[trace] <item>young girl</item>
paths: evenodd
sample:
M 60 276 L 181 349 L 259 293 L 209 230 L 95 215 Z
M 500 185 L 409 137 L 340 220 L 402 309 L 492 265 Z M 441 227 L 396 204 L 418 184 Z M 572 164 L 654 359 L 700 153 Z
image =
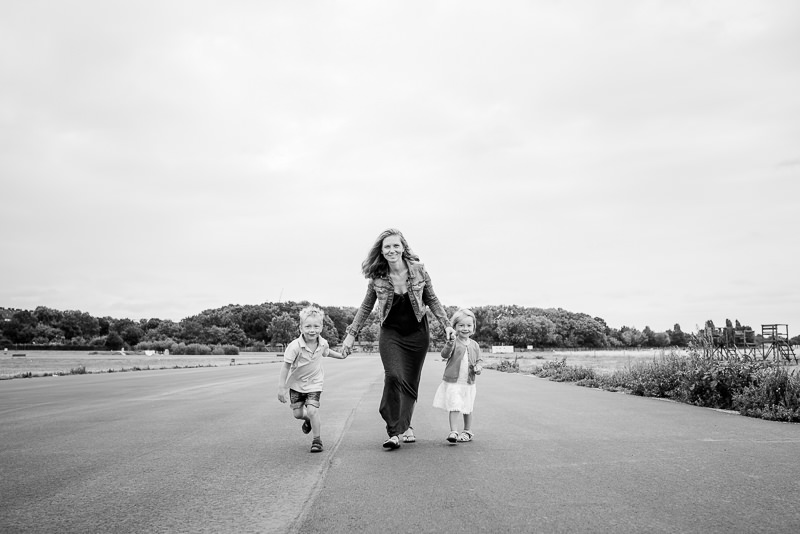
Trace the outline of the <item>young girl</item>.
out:
M 434 397 L 433 406 L 449 411 L 450 433 L 446 440 L 451 443 L 466 442 L 473 440 L 474 434 L 471 430 L 472 422 L 472 414 L 476 393 L 475 376 L 481 372 L 481 355 L 479 345 L 469 337 L 475 332 L 476 320 L 472 311 L 468 309 L 458 309 L 451 318 L 451 323 L 456 332 L 456 339 L 447 342 L 441 353 L 443 359 L 447 361 L 442 382 L 438 388 Z M 463 413 L 463 432 L 457 432 L 459 413 Z

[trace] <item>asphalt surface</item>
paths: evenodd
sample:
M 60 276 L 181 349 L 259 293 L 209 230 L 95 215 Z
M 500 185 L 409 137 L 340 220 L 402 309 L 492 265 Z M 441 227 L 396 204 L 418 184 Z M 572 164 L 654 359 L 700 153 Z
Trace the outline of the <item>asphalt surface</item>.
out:
M 386 432 L 377 411 L 382 385 L 382 370 L 378 358 L 352 356 L 345 361 L 327 360 L 322 409 L 324 453 L 309 454 L 310 437 L 302 434 L 288 407 L 276 401 L 277 364 L 70 376 L 0 381 L 0 532 L 648 532 L 800 532 L 800 466 L 800 426 L 752 419 L 714 410 L 555 383 L 528 376 L 485 371 L 479 378 L 474 422 L 475 442 L 452 445 L 444 440 L 448 432 L 447 413 L 430 407 L 444 364 L 432 357 L 426 362 L 414 424 L 419 441 L 391 452 L 381 447 Z

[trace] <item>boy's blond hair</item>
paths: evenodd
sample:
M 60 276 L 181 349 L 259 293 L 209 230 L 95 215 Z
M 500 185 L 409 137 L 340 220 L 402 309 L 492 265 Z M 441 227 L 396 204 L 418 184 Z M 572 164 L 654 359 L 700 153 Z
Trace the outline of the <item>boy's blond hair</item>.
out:
M 318 316 L 324 321 L 325 314 L 321 309 L 313 305 L 311 305 L 304 308 L 299 312 L 300 324 L 302 325 L 305 320 L 310 317 L 314 316 Z
M 459 320 L 463 319 L 465 317 L 471 317 L 473 320 L 475 330 L 477 331 L 477 321 L 474 313 L 470 309 L 462 308 L 456 311 L 450 319 L 450 324 L 454 329 Z

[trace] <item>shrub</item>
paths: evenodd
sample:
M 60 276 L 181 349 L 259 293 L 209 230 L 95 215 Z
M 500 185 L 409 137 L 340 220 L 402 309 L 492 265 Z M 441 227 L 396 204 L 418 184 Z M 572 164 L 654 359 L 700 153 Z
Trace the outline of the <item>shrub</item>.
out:
M 595 373 L 593 369 L 571 366 L 566 365 L 566 358 L 562 358 L 561 360 L 557 360 L 545 362 L 542 366 L 537 366 L 530 373 L 543 378 L 547 378 L 554 381 L 565 382 L 575 382 L 587 379 L 595 379 Z
M 97 336 L 99 337 L 95 337 L 90 340 L 89 345 L 93 348 L 104 348 L 106 344 L 107 336 Z
M 800 378 L 794 371 L 790 372 L 780 367 L 771 367 L 760 370 L 753 378 L 753 383 L 742 389 L 740 393 L 735 394 L 733 400 L 733 407 L 743 415 L 770 420 L 793 422 L 800 422 Z
M 752 384 L 755 372 L 761 369 L 761 364 L 757 362 L 745 362 L 733 360 L 718 361 L 705 358 L 692 358 L 692 367 L 688 369 L 684 378 L 685 388 L 685 401 L 689 403 L 704 406 L 727 409 L 733 408 L 733 396 Z
M 116 332 L 112 332 L 107 335 L 105 342 L 105 345 L 108 349 L 113 350 L 119 350 L 123 348 L 124 342 L 122 338 Z
M 73 375 L 80 374 L 86 374 L 87 372 L 85 366 L 79 366 L 79 367 L 71 369 L 69 374 Z
M 206 345 L 197 343 L 193 343 L 186 346 L 186 355 L 208 355 L 212 353 L 211 348 Z
M 209 355 L 212 353 L 212 349 L 208 346 L 203 344 L 194 343 L 187 345 L 182 342 L 180 343 L 173 343 L 169 348 L 170 354 L 175 355 Z
M 519 365 L 517 362 L 513 362 L 509 360 L 502 360 L 496 364 L 489 364 L 483 367 L 486 369 L 490 369 L 500 371 L 500 372 L 515 373 L 519 372 Z
M 211 354 L 214 355 L 239 355 L 239 348 L 234 345 L 220 345 L 218 344 L 213 347 Z
M 585 387 L 594 388 L 599 388 L 603 387 L 601 381 L 596 377 L 592 377 L 588 378 L 584 378 L 577 381 L 576 385 Z
M 652 362 L 635 364 L 622 370 L 616 371 L 608 377 L 604 377 L 604 383 L 616 389 L 624 389 L 632 394 L 641 396 L 675 398 L 679 393 L 686 367 L 686 359 L 673 353 L 655 358 Z

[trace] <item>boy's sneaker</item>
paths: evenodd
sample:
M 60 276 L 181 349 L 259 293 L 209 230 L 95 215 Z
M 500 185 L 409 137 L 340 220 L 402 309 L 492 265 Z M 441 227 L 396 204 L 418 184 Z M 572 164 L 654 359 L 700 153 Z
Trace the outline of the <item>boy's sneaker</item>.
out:
M 309 434 L 312 428 L 309 420 L 304 420 L 303 425 L 302 423 L 301 429 L 304 434 Z
M 317 452 L 322 452 L 323 450 L 323 445 L 321 439 L 317 437 L 315 437 L 312 441 L 312 446 L 311 444 L 310 452 L 314 453 Z

